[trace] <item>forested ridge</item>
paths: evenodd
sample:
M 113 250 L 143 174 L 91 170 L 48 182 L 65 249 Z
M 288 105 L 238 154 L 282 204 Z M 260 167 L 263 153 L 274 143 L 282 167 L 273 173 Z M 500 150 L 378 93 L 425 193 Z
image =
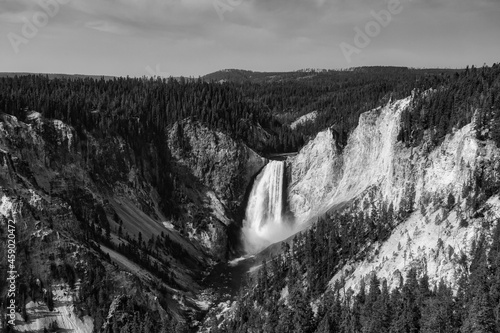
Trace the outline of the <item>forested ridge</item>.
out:
M 112 183 L 117 175 L 110 174 L 107 166 L 121 142 L 113 140 L 121 136 L 132 151 L 127 151 L 141 175 L 158 191 L 160 208 L 166 216 L 181 224 L 179 209 L 181 199 L 175 196 L 175 184 L 180 182 L 171 165 L 172 160 L 166 138 L 167 132 L 176 122 L 189 118 L 246 144 L 262 155 L 297 151 L 320 130 L 333 127 L 340 150 L 346 144 L 349 133 L 356 127 L 360 114 L 393 100 L 413 95 L 411 107 L 402 114 L 402 127 L 398 139 L 406 145 L 415 147 L 424 142 L 431 142 L 429 150 L 443 141 L 446 135 L 474 120 L 477 137 L 481 140 L 494 140 L 500 147 L 500 64 L 487 67 L 458 70 L 424 70 L 395 67 L 369 67 L 343 71 L 308 71 L 284 75 L 277 73 L 261 74 L 257 80 L 245 72 L 242 79 L 219 82 L 215 79 L 78 78 L 37 75 L 0 77 L 0 112 L 12 115 L 29 124 L 32 111 L 40 112 L 45 119 L 59 119 L 74 127 L 77 133 L 70 148 L 60 148 L 51 127 L 44 124 L 43 135 L 50 151 L 48 164 L 56 165 L 66 158 L 78 158 L 98 185 Z M 386 241 L 392 229 L 411 214 L 414 204 L 412 195 L 407 195 L 398 212 L 391 206 L 375 207 L 369 216 L 351 211 L 322 216 L 312 229 L 296 236 L 291 245 L 283 245 L 282 254 L 263 263 L 256 276 L 241 293 L 234 316 L 224 321 L 215 317 L 211 318 L 212 332 L 462 332 L 498 332 L 500 328 L 500 232 L 496 226 L 492 245 L 482 238 L 476 245 L 473 258 L 464 258 L 458 293 L 444 282 L 431 286 L 426 276 L 419 276 L 413 270 L 401 282 L 400 287 L 392 290 L 374 275 L 358 294 L 344 289 L 340 283 L 328 289 L 328 283 L 342 265 L 361 253 L 365 243 Z M 91 200 L 91 194 L 73 187 L 71 196 L 64 192 L 54 194 L 51 187 L 50 197 L 68 200 L 81 225 L 74 230 L 85 244 L 102 258 L 107 257 L 96 244 L 103 244 L 122 254 L 172 287 L 180 289 L 179 279 L 164 260 L 167 256 L 179 258 L 188 257 L 178 243 L 164 234 L 147 238 L 141 234 L 129 236 L 118 216 L 113 217 L 119 238 L 127 241 L 113 245 L 110 239 L 110 224 L 104 213 L 88 214 L 82 202 Z M 100 280 L 106 267 L 89 255 L 92 268 L 85 272 L 72 267 L 64 253 L 50 259 L 48 283 L 55 281 L 73 285 L 76 279 L 82 279 L 79 297 L 81 313 L 92 315 L 98 327 L 107 321 L 107 312 L 116 291 L 112 280 Z M 158 312 L 149 310 L 140 295 L 122 298 L 117 307 L 122 317 L 113 317 L 103 332 L 183 332 L 188 330 L 186 322 L 169 314 L 164 321 Z M 478 176 L 478 182 L 482 187 L 473 189 L 472 206 L 479 206 L 493 193 L 498 193 L 500 186 Z M 300 116 L 313 111 L 319 112 L 317 118 L 292 130 L 289 124 Z M 31 277 L 22 287 L 37 298 L 44 299 L 42 289 Z M 110 143 L 98 156 L 90 139 Z M 281 292 L 286 285 L 289 297 L 286 302 Z M 167 308 L 169 301 L 166 296 L 158 301 Z M 67 253 L 76 249 L 62 247 Z M 42 220 L 34 214 L 33 220 Z
M 415 99 L 414 104 L 421 112 L 417 119 L 418 112 L 406 115 L 404 129 L 401 135 L 403 141 L 416 143 L 426 129 L 436 126 L 436 139 L 441 138 L 454 127 L 470 122 L 474 110 L 480 108 L 498 108 L 498 64 L 491 67 L 473 68 L 462 70 L 429 70 L 398 67 L 368 67 L 345 71 L 327 71 L 298 73 L 264 76 L 275 78 L 270 81 L 249 79 L 219 83 L 200 79 L 92 78 L 51 77 L 42 75 L 17 76 L 0 78 L 0 110 L 23 119 L 25 109 L 41 112 L 45 117 L 60 119 L 79 129 L 110 134 L 117 133 L 136 142 L 138 147 L 161 136 L 166 128 L 179 120 L 191 117 L 200 121 L 212 128 L 221 130 L 244 142 L 261 153 L 276 153 L 296 151 L 312 136 L 319 131 L 332 126 L 339 135 L 341 145 L 345 144 L 349 132 L 356 126 L 360 114 L 393 99 L 403 98 L 411 94 L 414 90 L 422 92 L 432 88 L 433 92 Z M 292 131 L 288 125 L 298 117 L 313 111 L 319 112 L 316 121 L 305 124 Z M 498 118 L 494 113 L 488 111 L 481 120 L 484 125 Z M 421 130 L 408 132 L 414 124 Z
M 443 140 L 446 134 L 451 133 L 454 129 L 458 129 L 471 122 L 474 116 L 478 117 L 475 123 L 478 139 L 492 139 L 500 146 L 500 65 L 496 64 L 491 67 L 475 68 L 468 68 L 463 72 L 444 77 L 436 77 L 437 83 L 433 85 L 432 90 L 413 100 L 412 109 L 403 113 L 402 129 L 399 138 L 409 145 L 416 146 L 424 140 L 424 135 L 428 133 L 432 142 L 436 145 Z
M 275 153 L 297 151 L 312 134 L 332 125 L 345 140 L 349 132 L 356 126 L 359 114 L 393 98 L 400 98 L 409 95 L 414 88 L 426 89 L 441 83 L 451 70 L 444 70 L 436 74 L 436 70 L 418 70 L 405 68 L 375 67 L 346 71 L 332 71 L 320 72 L 310 77 L 290 79 L 286 76 L 281 80 L 269 82 L 205 82 L 207 80 L 126 78 L 103 79 L 87 78 L 52 78 L 42 75 L 17 76 L 0 78 L 0 110 L 23 119 L 25 109 L 41 112 L 45 117 L 60 119 L 79 129 L 85 129 L 91 132 L 117 133 L 136 142 L 139 147 L 161 135 L 165 128 L 182 119 L 192 117 L 215 129 L 221 130 L 244 142 L 261 153 Z M 291 132 L 287 125 L 297 117 L 315 110 L 319 111 L 319 117 L 315 122 Z M 262 143 L 262 133 L 260 127 L 271 137 Z

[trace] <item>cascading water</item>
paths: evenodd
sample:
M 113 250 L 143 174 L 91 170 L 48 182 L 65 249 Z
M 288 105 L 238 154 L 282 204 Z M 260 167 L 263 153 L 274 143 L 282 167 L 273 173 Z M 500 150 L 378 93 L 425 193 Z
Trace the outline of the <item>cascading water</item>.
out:
M 290 228 L 288 224 L 284 219 L 284 189 L 285 163 L 282 161 L 271 161 L 261 172 L 257 177 L 252 188 L 248 201 L 245 218 L 243 225 L 243 239 L 247 253 L 255 253 L 272 243 L 282 240 L 288 236 Z

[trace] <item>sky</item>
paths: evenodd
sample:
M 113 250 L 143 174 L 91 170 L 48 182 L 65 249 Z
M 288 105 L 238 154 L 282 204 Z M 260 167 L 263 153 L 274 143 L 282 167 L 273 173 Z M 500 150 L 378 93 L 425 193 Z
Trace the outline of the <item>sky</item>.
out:
M 0 72 L 24 72 L 132 76 L 200 76 L 222 69 L 238 68 L 259 71 L 289 71 L 310 68 L 340 69 L 360 66 L 385 65 L 420 67 L 460 68 L 470 65 L 480 66 L 500 62 L 500 0 L 239 0 L 0 0 Z

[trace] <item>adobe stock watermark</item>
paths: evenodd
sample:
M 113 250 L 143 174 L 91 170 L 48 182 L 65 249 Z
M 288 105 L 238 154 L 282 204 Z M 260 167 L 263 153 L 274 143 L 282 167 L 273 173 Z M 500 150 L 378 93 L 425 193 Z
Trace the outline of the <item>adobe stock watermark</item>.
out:
M 7 223 L 7 279 L 7 305 L 6 303 L 7 319 L 8 325 L 15 326 L 16 301 L 16 280 L 18 273 L 16 270 L 16 233 L 15 235 L 16 228 L 16 224 L 15 220 L 9 219 Z
M 7 37 L 16 55 L 20 52 L 20 46 L 23 44 L 28 44 L 30 40 L 34 39 L 38 34 L 40 30 L 47 26 L 51 19 L 55 17 L 60 11 L 61 6 L 66 5 L 73 0 L 36 0 L 37 4 L 41 8 L 33 14 L 31 18 L 26 17 L 22 17 L 23 24 L 21 28 L 20 34 L 12 32 L 8 32 Z
M 339 45 L 344 56 L 348 63 L 352 63 L 352 56 L 356 54 L 360 54 L 362 50 L 369 46 L 373 38 L 377 37 L 381 33 L 382 29 L 387 27 L 392 21 L 393 17 L 401 13 L 403 9 L 403 6 L 400 0 L 388 0 L 387 6 L 388 4 L 387 10 L 384 9 L 378 12 L 373 10 L 369 13 L 374 19 L 366 23 L 363 30 L 357 26 L 354 28 L 355 34 L 353 41 L 354 45 L 344 42 Z M 411 2 L 413 0 L 407 0 Z
M 231 12 L 237 7 L 243 3 L 243 0 L 213 0 L 213 4 L 214 8 L 218 15 L 221 21 L 225 21 L 224 14 L 226 12 Z

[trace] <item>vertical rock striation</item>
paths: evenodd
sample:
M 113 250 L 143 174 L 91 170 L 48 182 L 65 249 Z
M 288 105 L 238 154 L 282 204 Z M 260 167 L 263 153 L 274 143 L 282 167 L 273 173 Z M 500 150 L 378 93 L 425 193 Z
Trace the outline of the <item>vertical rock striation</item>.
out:
M 360 280 L 373 272 L 394 282 L 411 267 L 417 267 L 421 273 L 427 273 L 434 283 L 443 277 L 453 284 L 460 274 L 459 260 L 462 253 L 468 256 L 474 241 L 483 233 L 491 231 L 480 226 L 491 225 L 500 213 L 499 200 L 495 193 L 484 199 L 480 207 L 472 207 L 470 201 L 474 195 L 473 190 L 477 185 L 477 174 L 481 174 L 493 184 L 498 184 L 499 178 L 498 168 L 500 152 L 493 142 L 477 140 L 472 123 L 449 134 L 439 146 L 433 147 L 428 139 L 418 147 L 408 147 L 398 140 L 402 112 L 411 107 L 412 97 L 388 103 L 385 107 L 369 111 L 360 116 L 358 127 L 352 132 L 341 154 L 337 149 L 333 133 L 330 129 L 320 133 L 300 151 L 298 155 L 287 160 L 287 167 L 290 171 L 290 185 L 287 192 L 289 209 L 295 216 L 297 223 L 306 223 L 314 217 L 340 207 L 344 204 L 354 204 L 359 211 L 369 217 L 371 208 L 367 210 L 361 203 L 368 202 L 371 207 L 393 206 L 396 211 L 405 210 L 408 216 L 397 225 L 391 226 L 392 234 L 385 242 L 366 245 L 372 249 L 369 256 L 362 262 L 349 262 L 333 280 L 343 279 L 347 281 L 347 286 L 356 289 Z M 452 195 L 457 204 L 447 208 L 448 197 Z M 466 217 L 473 221 L 467 226 L 460 223 Z M 479 219 L 471 218 L 479 209 L 482 213 Z

